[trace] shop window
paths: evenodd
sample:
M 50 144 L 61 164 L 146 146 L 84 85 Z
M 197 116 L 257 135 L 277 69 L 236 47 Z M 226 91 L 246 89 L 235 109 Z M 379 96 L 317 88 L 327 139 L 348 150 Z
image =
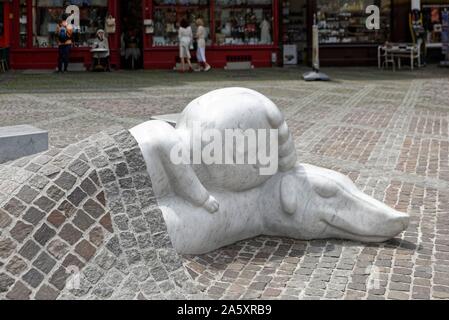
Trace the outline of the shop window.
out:
M 422 6 L 423 20 L 423 25 L 426 32 L 427 40 L 427 44 L 431 46 L 434 45 L 440 46 L 442 42 L 443 30 L 442 15 L 444 10 L 449 10 L 449 4 L 439 4 L 437 3 L 433 4 L 429 3 Z
M 20 0 L 19 17 L 19 46 L 22 47 L 27 47 L 27 5 L 26 0 Z
M 317 0 L 317 20 L 320 33 L 320 43 L 328 44 L 355 43 L 382 43 L 388 40 L 390 34 L 391 0 L 350 0 L 335 0 L 331 1 L 325 0 Z M 365 11 L 368 6 L 374 4 L 380 8 L 380 30 L 369 30 L 366 26 L 366 20 L 369 15 Z
M 71 22 L 74 27 L 73 41 L 75 46 L 84 47 L 91 46 L 95 38 L 96 31 L 100 28 L 104 28 L 106 18 L 108 10 L 108 0 L 74 0 L 70 1 L 56 0 L 33 0 L 33 33 L 34 37 L 33 42 L 33 46 L 42 48 L 51 47 L 57 47 L 58 43 L 57 41 L 56 30 L 58 23 L 61 18 L 62 14 L 66 12 L 68 6 L 76 6 L 68 9 L 69 13 L 73 13 L 73 19 Z
M 204 22 L 204 26 L 206 31 L 208 39 L 210 32 L 209 28 L 210 24 L 209 9 L 209 0 L 155 0 L 153 8 L 154 8 L 153 15 L 154 22 L 153 39 L 153 46 L 173 46 L 178 45 L 178 30 L 179 24 L 182 19 L 186 19 L 191 25 L 194 35 L 196 31 L 195 19 L 202 18 Z M 210 44 L 210 40 L 206 41 Z
M 0 3 L 0 37 L 4 36 L 4 25 L 5 21 L 4 20 L 4 5 L 1 1 Z
M 273 9 L 271 0 L 215 0 L 215 19 L 216 45 L 263 45 L 272 44 L 273 39 L 272 34 Z

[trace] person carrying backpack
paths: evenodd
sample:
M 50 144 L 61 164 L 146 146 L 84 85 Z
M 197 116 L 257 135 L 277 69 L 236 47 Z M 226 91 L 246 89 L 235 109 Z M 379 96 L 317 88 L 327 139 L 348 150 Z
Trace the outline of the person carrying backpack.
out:
M 64 13 L 62 16 L 62 19 L 58 26 L 56 30 L 56 34 L 58 42 L 58 72 L 67 72 L 69 61 L 70 50 L 72 45 L 73 26 L 67 22 L 68 15 Z

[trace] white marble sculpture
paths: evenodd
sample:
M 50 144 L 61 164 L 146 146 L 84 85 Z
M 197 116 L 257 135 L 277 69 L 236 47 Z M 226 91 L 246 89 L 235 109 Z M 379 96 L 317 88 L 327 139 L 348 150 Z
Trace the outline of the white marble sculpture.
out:
M 178 252 L 188 254 L 202 254 L 238 241 L 260 235 L 284 236 L 299 239 L 339 238 L 369 242 L 382 242 L 395 236 L 407 228 L 409 221 L 409 215 L 397 211 L 361 192 L 349 178 L 335 171 L 304 164 L 297 164 L 294 142 L 282 114 L 273 102 L 264 96 L 252 90 L 241 88 L 227 88 L 210 92 L 192 101 L 182 113 L 175 129 L 164 121 L 148 121 L 129 130 L 141 148 L 173 245 Z M 193 123 L 201 123 L 201 129 L 215 129 L 223 133 L 228 129 L 278 129 L 277 151 L 278 170 L 268 175 L 261 175 L 262 164 L 207 164 L 202 160 L 196 164 L 174 164 L 173 159 L 173 149 L 182 146 L 189 150 L 196 148 L 192 139 Z M 203 149 L 209 141 L 202 139 L 200 144 Z M 229 145 L 223 144 L 224 153 Z

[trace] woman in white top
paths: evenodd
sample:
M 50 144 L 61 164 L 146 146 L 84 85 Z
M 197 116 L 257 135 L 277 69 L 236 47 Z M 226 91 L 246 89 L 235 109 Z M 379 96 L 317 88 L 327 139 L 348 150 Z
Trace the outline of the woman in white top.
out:
M 198 62 L 202 70 L 207 71 L 211 70 L 211 66 L 207 63 L 206 58 L 205 49 L 206 51 L 206 30 L 204 26 L 204 21 L 200 18 L 199 17 L 196 21 L 197 29 L 196 33 L 197 45 L 197 51 L 196 53 Z
M 189 66 L 189 71 L 193 71 L 193 70 L 190 59 L 191 58 L 190 51 L 190 47 L 192 43 L 193 36 L 191 27 L 185 19 L 182 19 L 180 23 L 180 27 L 178 32 L 180 56 L 182 68 L 182 72 L 186 71 L 185 70 L 185 65 L 186 61 Z

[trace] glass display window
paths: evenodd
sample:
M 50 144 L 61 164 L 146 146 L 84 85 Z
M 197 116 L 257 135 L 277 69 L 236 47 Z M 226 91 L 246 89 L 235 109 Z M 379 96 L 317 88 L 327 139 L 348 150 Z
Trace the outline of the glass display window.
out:
M 4 34 L 4 22 L 5 24 L 4 17 L 4 6 L 3 2 L 0 2 L 0 36 L 1 38 Z
M 74 27 L 73 40 L 75 46 L 82 47 L 86 47 L 91 46 L 96 36 L 96 30 L 104 28 L 108 10 L 108 0 L 73 0 L 69 1 L 57 0 L 33 0 L 33 46 L 43 48 L 57 47 L 58 43 L 57 40 L 56 29 L 63 13 L 68 12 L 73 15 L 71 22 Z M 66 9 L 70 6 L 70 9 Z
M 331 1 L 325 0 L 317 0 L 317 22 L 319 30 L 320 43 L 327 44 L 374 43 L 372 44 L 382 43 L 388 40 L 390 35 L 391 4 L 391 0 L 335 0 Z M 370 30 L 366 28 L 366 20 L 368 15 L 365 11 L 368 6 L 374 4 L 380 8 L 380 30 Z
M 217 45 L 271 45 L 273 42 L 273 9 L 271 0 L 215 0 L 215 33 Z
M 27 17 L 27 5 L 26 0 L 20 0 L 19 7 L 19 46 L 23 48 L 27 46 L 27 22 L 28 24 Z
M 180 21 L 183 19 L 187 20 L 190 24 L 194 35 L 196 31 L 196 19 L 201 18 L 204 22 L 204 26 L 207 34 L 206 41 L 210 44 L 209 36 L 210 32 L 209 28 L 210 24 L 209 9 L 210 9 L 209 0 L 155 0 L 153 7 L 153 46 L 157 47 L 162 46 L 178 46 L 178 30 Z
M 433 4 L 429 3 L 422 6 L 423 21 L 423 25 L 426 32 L 427 44 L 442 44 L 442 37 L 444 37 L 443 28 L 443 14 L 444 10 L 449 11 L 449 4 Z

